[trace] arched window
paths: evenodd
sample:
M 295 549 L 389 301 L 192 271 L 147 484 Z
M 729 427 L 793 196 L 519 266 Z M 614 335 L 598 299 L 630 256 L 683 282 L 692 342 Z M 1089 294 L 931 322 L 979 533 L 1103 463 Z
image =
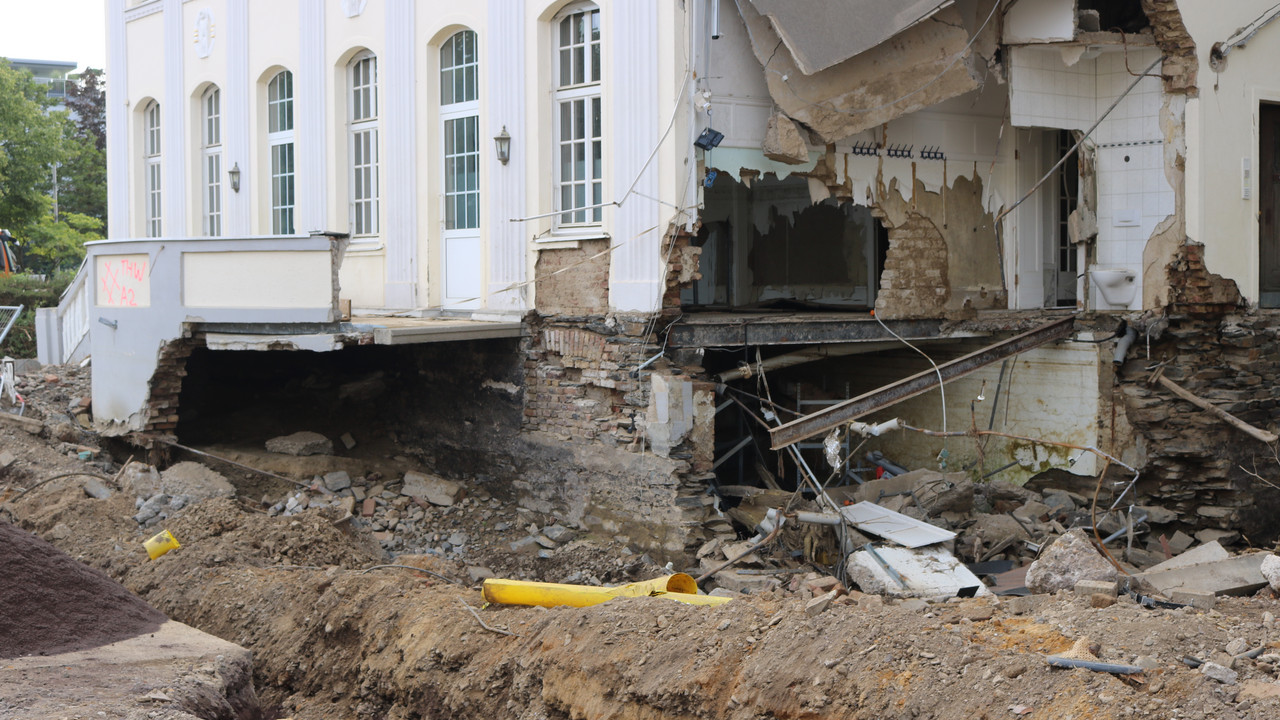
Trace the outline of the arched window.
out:
M 159 103 L 152 101 L 144 111 L 144 136 L 143 140 L 145 189 L 145 236 L 150 237 L 160 237 L 162 232 L 161 157 L 161 116 Z
M 220 89 L 213 85 L 203 95 L 201 100 L 202 118 L 202 139 L 201 143 L 202 157 L 202 223 L 204 235 L 214 237 L 222 235 L 222 195 L 221 191 L 222 159 L 220 95 Z
M 553 90 L 553 116 L 555 151 L 553 163 L 557 210 L 567 211 L 557 216 L 559 226 L 598 224 L 602 221 L 603 183 L 602 151 L 601 58 L 601 24 L 599 8 L 589 4 L 576 4 L 568 7 L 553 19 L 555 86 Z
M 378 133 L 377 58 L 370 53 L 366 52 L 357 55 L 348 66 L 349 103 L 348 112 L 349 131 L 350 195 L 352 234 L 356 236 L 377 234 L 379 230 Z
M 476 33 L 468 30 L 456 33 L 441 46 L 440 55 L 441 108 L 445 210 L 445 230 L 479 228 L 479 147 Z
M 267 137 L 270 162 L 271 232 L 278 235 L 294 234 L 295 184 L 293 95 L 292 74 L 288 70 L 277 73 L 268 84 L 268 118 Z

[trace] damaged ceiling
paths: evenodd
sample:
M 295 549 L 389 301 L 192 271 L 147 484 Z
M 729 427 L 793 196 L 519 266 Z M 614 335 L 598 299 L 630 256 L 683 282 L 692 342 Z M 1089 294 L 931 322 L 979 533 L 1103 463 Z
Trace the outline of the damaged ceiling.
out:
M 880 12 L 891 17 L 876 31 L 854 32 L 858 37 L 837 42 L 825 32 L 808 35 L 816 26 L 845 29 L 879 24 L 864 22 L 864 7 L 882 4 L 863 1 L 848 3 L 786 3 L 775 0 L 738 0 L 737 4 L 751 40 L 753 52 L 764 67 L 770 96 L 783 113 L 810 129 L 821 143 L 832 143 L 904 115 L 980 88 L 998 37 L 996 23 L 989 22 L 997 5 L 983 1 L 960 5 L 939 2 L 911 3 L 912 12 Z M 860 48 L 880 35 L 887 37 L 870 47 Z M 831 65 L 823 65 L 849 52 L 856 53 Z M 805 13 L 802 8 L 812 5 L 823 9 Z M 914 23 L 903 19 L 915 13 Z
M 803 73 L 810 75 L 855 56 L 880 44 L 893 36 L 953 4 L 952 0 L 906 0 L 902 2 L 886 3 L 876 0 L 845 0 L 836 4 L 825 0 L 748 0 L 758 13 L 767 18 Z

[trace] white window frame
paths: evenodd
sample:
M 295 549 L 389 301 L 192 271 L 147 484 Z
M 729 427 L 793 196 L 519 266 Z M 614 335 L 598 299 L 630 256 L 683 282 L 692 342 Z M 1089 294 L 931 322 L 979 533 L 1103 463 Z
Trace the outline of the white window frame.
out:
M 161 160 L 162 156 L 161 113 L 159 102 L 151 101 L 144 111 L 143 153 L 144 157 L 144 219 L 144 236 L 149 237 L 161 237 L 163 229 Z
M 295 233 L 296 181 L 296 156 L 295 152 L 293 79 L 291 71 L 283 70 L 272 77 L 268 84 L 268 115 L 267 132 L 271 233 L 277 235 L 291 235 Z
M 464 29 L 448 38 L 440 48 L 440 64 L 441 99 L 440 111 L 442 194 L 444 206 L 442 221 L 446 235 L 453 233 L 471 235 L 476 235 L 480 225 L 480 179 L 479 96 L 478 90 L 479 70 L 476 32 Z M 459 189 L 452 181 L 456 175 L 450 172 L 455 162 L 473 163 L 474 186 Z M 454 62 L 458 57 L 457 43 L 471 42 L 471 62 Z M 469 139 L 470 145 L 459 150 L 459 138 L 465 143 Z
M 603 68 L 600 10 L 595 4 L 581 3 L 569 6 L 554 17 L 551 24 L 553 55 L 552 129 L 553 206 L 557 213 L 553 218 L 553 229 L 572 232 L 580 228 L 598 228 L 603 222 L 603 193 L 604 189 L 602 76 Z M 586 30 L 582 42 L 576 42 L 572 32 L 581 23 Z M 575 171 L 575 155 L 580 151 L 582 155 L 581 175 Z M 581 133 L 573 130 L 577 120 L 582 120 Z M 564 34 L 566 21 L 569 33 L 567 45 Z M 564 117 L 567 110 L 570 124 L 567 128 Z M 564 154 L 570 152 L 569 163 L 565 163 Z
M 201 97 L 202 123 L 201 165 L 202 169 L 202 230 L 204 235 L 210 237 L 222 236 L 222 153 L 220 91 L 217 86 L 210 86 Z
M 357 54 L 348 64 L 347 73 L 348 148 L 349 220 L 352 237 L 369 237 L 379 234 L 379 155 L 377 57 L 368 51 Z

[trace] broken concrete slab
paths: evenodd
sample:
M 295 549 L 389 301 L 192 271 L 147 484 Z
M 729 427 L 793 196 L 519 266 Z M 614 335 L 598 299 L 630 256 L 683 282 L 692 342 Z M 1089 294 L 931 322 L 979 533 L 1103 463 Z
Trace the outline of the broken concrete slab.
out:
M 1212 593 L 1207 593 L 1183 591 L 1172 591 L 1169 596 L 1170 602 L 1182 605 L 1187 605 L 1202 610 L 1212 610 L 1216 602 L 1216 596 Z
M 786 47 L 770 19 L 762 15 L 752 3 L 741 0 L 737 3 L 750 37 L 754 54 L 765 68 L 764 73 L 772 99 L 785 114 L 814 131 L 823 143 L 832 143 L 904 115 L 981 87 L 979 54 L 991 55 L 996 39 L 996 23 L 987 23 L 983 39 L 972 44 L 961 13 L 954 5 L 936 14 L 937 22 L 919 23 L 896 35 L 893 39 L 812 74 L 805 74 L 791 51 Z M 850 8 L 840 5 L 836 11 L 847 16 L 849 21 L 838 26 L 844 28 L 859 24 Z M 936 78 L 922 88 L 918 78 Z M 951 60 L 958 55 L 964 56 L 960 63 Z
M 325 436 L 318 433 L 307 431 L 301 431 L 290 435 L 273 438 L 266 442 L 266 450 L 270 452 L 298 456 L 321 455 L 332 455 L 334 451 L 332 442 Z
M 875 503 L 899 512 L 914 496 L 928 516 L 936 516 L 944 512 L 967 512 L 973 508 L 974 486 L 966 473 L 943 473 L 926 469 L 918 469 L 900 475 L 872 480 L 858 486 L 854 493 L 855 500 Z
M 775 108 L 769 118 L 762 147 L 763 153 L 767 159 L 792 165 L 807 164 L 809 160 L 809 151 L 798 124 Z
M 1168 597 L 1174 591 L 1183 591 L 1224 595 L 1243 595 L 1251 593 L 1267 585 L 1269 581 L 1261 574 L 1261 567 L 1268 553 L 1253 553 L 1220 560 L 1155 572 L 1148 571 L 1134 576 L 1134 580 L 1146 591 Z
M 1235 685 L 1238 679 L 1238 673 L 1229 668 L 1214 662 L 1207 662 L 1200 668 L 1201 674 L 1220 683 L 1228 685 Z
M 1113 581 L 1083 580 L 1076 583 L 1074 589 L 1075 595 L 1088 596 L 1095 594 L 1102 594 L 1113 598 L 1117 596 L 1118 592 L 1118 583 Z
M 1214 542 L 1201 545 L 1180 554 L 1173 558 L 1160 563 L 1146 570 L 1151 573 L 1158 572 L 1204 563 L 1228 559 L 1230 555 L 1219 543 Z
M 1206 543 L 1216 542 L 1220 544 L 1231 544 L 1240 538 L 1240 532 L 1233 530 L 1203 529 L 1195 533 L 1195 539 L 1202 543 Z
M 438 506 L 452 506 L 455 502 L 462 489 L 460 484 L 437 477 L 414 472 L 405 472 L 401 494 L 406 496 L 425 501 Z
M 104 500 L 111 497 L 112 491 L 101 482 L 95 479 L 89 479 L 83 485 L 83 489 L 87 496 L 100 500 Z
M 323 476 L 322 482 L 327 489 L 333 492 L 337 492 L 351 487 L 351 479 L 349 475 L 346 471 L 339 470 L 327 473 Z
M 976 588 L 975 595 L 989 595 L 990 593 L 980 580 L 952 554 L 943 547 L 900 548 L 886 545 L 877 547 L 876 551 L 886 563 L 896 571 L 907 587 L 902 587 L 876 560 L 867 550 L 860 550 L 850 555 L 846 566 L 849 582 L 856 585 L 865 593 L 901 598 L 916 597 L 927 600 L 943 600 L 956 596 L 962 588 Z
M 1083 530 L 1076 528 L 1061 536 L 1045 549 L 1037 560 L 1031 564 L 1027 572 L 1027 588 L 1034 593 L 1051 593 L 1061 590 L 1071 590 L 1080 582 L 1086 580 L 1114 581 L 1117 577 L 1117 570 L 1102 557 L 1088 540 Z
M 725 569 L 714 574 L 713 579 L 717 586 L 739 593 L 755 594 L 768 591 L 781 585 L 781 581 L 772 576 L 743 574 L 731 569 Z
M 806 603 L 805 612 L 809 617 L 814 617 L 825 611 L 837 597 L 839 593 L 837 590 L 832 590 L 824 594 L 815 597 Z
M 917 548 L 954 539 L 957 534 L 925 522 L 882 507 L 870 502 L 863 501 L 840 509 L 840 514 L 856 528 L 910 548 Z

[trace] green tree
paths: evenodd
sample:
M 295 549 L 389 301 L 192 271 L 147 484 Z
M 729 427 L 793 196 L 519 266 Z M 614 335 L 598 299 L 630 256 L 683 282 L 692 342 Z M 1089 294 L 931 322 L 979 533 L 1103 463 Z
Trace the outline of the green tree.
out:
M 101 71 L 90 68 L 68 82 L 66 104 L 70 113 L 64 133 L 66 157 L 58 171 L 58 211 L 74 212 L 98 218 L 105 225 L 107 221 L 105 138 L 105 97 Z
M 44 88 L 33 81 L 30 73 L 14 70 L 6 60 L 0 59 L 0 226 L 19 231 L 37 221 L 48 206 L 45 199 L 52 188 L 52 166 L 65 159 L 63 138 L 64 118 L 45 113 L 49 102 Z
M 103 223 L 98 218 L 74 212 L 60 212 L 56 221 L 52 213 L 52 198 L 45 196 L 44 201 L 48 211 L 41 215 L 36 222 L 26 226 L 22 240 L 26 250 L 24 258 L 25 268 L 29 271 L 49 275 L 61 270 L 74 270 L 85 255 L 84 242 L 102 239 Z

